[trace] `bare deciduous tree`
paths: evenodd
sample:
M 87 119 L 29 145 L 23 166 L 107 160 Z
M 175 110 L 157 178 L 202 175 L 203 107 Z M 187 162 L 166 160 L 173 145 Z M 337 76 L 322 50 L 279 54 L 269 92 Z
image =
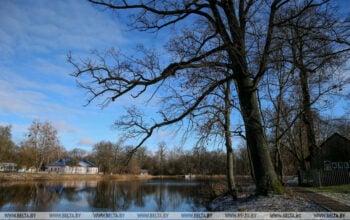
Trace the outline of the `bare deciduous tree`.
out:
M 44 164 L 51 162 L 50 157 L 51 151 L 55 150 L 56 148 L 60 146 L 59 140 L 57 135 L 57 131 L 50 122 L 33 121 L 31 125 L 28 130 L 27 138 L 22 145 L 29 147 L 34 148 L 35 152 L 35 164 L 31 164 L 36 166 L 37 170 L 40 170 Z
M 304 12 L 298 16 L 291 19 L 278 26 L 277 33 L 278 38 L 273 43 L 277 45 L 275 53 L 275 64 L 280 66 L 283 71 L 288 74 L 284 81 L 285 85 L 288 79 L 294 85 L 295 95 L 296 117 L 292 120 L 292 124 L 287 124 L 283 131 L 278 131 L 281 129 L 280 124 L 281 120 L 277 118 L 277 126 L 275 131 L 279 133 L 276 137 L 276 143 L 280 140 L 297 119 L 301 118 L 305 127 L 307 144 L 309 154 L 308 159 L 310 163 L 309 167 L 315 167 L 315 154 L 317 150 L 317 135 L 315 132 L 313 115 L 316 110 L 315 106 L 323 99 L 329 95 L 339 92 L 346 81 L 346 77 L 340 73 L 340 68 L 349 57 L 350 45 L 349 39 L 350 35 L 349 21 L 334 14 L 334 6 L 328 1 L 320 2 L 320 7 L 314 7 L 306 8 Z M 297 4 L 292 4 L 290 9 L 282 13 L 292 16 L 301 6 Z M 280 114 L 280 105 L 283 98 L 283 93 L 282 96 L 277 96 L 275 108 L 276 114 Z M 310 0 L 302 4 L 305 5 L 310 4 Z M 279 85 L 285 87 L 280 81 Z
M 144 135 L 136 148 L 141 146 L 159 128 L 179 122 L 190 116 L 193 111 L 202 104 L 203 100 L 220 86 L 233 79 L 236 86 L 240 108 L 245 126 L 247 145 L 252 159 L 257 188 L 257 194 L 265 195 L 271 192 L 277 193 L 284 191 L 278 180 L 271 161 L 265 131 L 262 122 L 256 92 L 259 87 L 259 83 L 266 73 L 269 66 L 271 52 L 275 49 L 272 43 L 275 37 L 275 31 L 277 27 L 301 16 L 313 8 L 321 7 L 328 1 L 309 1 L 303 2 L 290 0 L 256 1 L 248 0 L 232 1 L 228 0 L 188 1 L 179 2 L 173 1 L 139 1 L 131 3 L 124 1 L 114 1 L 90 0 L 90 2 L 109 8 L 118 12 L 130 12 L 130 27 L 140 31 L 162 31 L 171 26 L 180 30 L 176 40 L 167 48 L 169 52 L 176 51 L 176 55 L 166 64 L 167 60 L 161 59 L 155 51 L 139 47 L 139 52 L 143 52 L 144 57 L 123 56 L 119 53 L 113 52 L 105 55 L 97 54 L 95 61 L 87 60 L 78 63 L 69 55 L 69 61 L 77 68 L 73 75 L 80 78 L 80 85 L 92 94 L 90 101 L 102 96 L 106 98 L 103 104 L 107 104 L 124 95 L 130 94 L 135 98 L 139 97 L 147 91 L 160 91 L 163 83 L 171 83 L 175 88 L 179 83 L 179 79 L 186 80 L 195 80 L 203 77 L 214 68 L 221 70 L 215 81 L 207 80 L 191 100 L 184 98 L 183 108 L 171 115 L 160 113 L 163 120 L 147 121 L 136 111 L 130 112 L 129 118 L 118 125 L 130 130 L 131 135 Z M 291 8 L 295 9 L 290 14 L 283 13 Z M 190 73 L 195 77 L 189 77 L 185 75 Z M 194 42 L 190 47 L 186 42 Z M 84 81 L 86 75 L 89 81 Z
M 10 125 L 8 126 L 0 126 L 0 161 L 5 162 L 13 162 L 15 158 L 15 145 L 12 140 L 11 128 L 13 128 Z

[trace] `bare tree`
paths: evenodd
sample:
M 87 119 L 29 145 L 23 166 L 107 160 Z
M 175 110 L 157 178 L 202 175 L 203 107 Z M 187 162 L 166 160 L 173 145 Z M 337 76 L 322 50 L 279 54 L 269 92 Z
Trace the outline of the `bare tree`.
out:
M 165 159 L 166 161 L 165 155 L 166 157 L 167 146 L 165 142 L 162 142 L 158 143 L 158 149 L 157 154 L 158 154 L 159 170 L 159 175 L 164 175 Z
M 300 91 L 300 100 L 301 106 L 300 110 L 301 118 L 305 127 L 309 154 L 310 169 L 316 166 L 315 156 L 317 148 L 315 128 L 313 114 L 314 109 L 312 109 L 315 103 L 331 93 L 338 92 L 344 84 L 345 80 L 337 77 L 337 70 L 349 58 L 350 44 L 349 38 L 350 34 L 349 21 L 339 19 L 334 13 L 334 7 L 330 4 L 324 4 L 320 7 L 308 8 L 302 15 L 290 20 L 282 25 L 284 42 L 289 46 L 288 52 L 284 54 L 290 57 L 289 62 L 293 67 L 294 72 L 299 75 L 298 91 Z M 294 14 L 293 10 L 284 13 Z M 295 4 L 295 8 L 299 7 Z
M 103 103 L 105 105 L 124 95 L 129 94 L 136 98 L 146 91 L 159 91 L 165 82 L 172 82 L 174 86 L 178 84 L 179 78 L 187 80 L 186 74 L 193 74 L 202 77 L 201 72 L 206 73 L 213 68 L 221 68 L 222 72 L 215 81 L 208 81 L 198 92 L 195 99 L 187 100 L 183 109 L 170 117 L 163 113 L 161 121 L 146 122 L 142 116 L 135 111 L 130 113 L 129 120 L 119 125 L 130 130 L 132 135 L 144 135 L 136 148 L 141 146 L 159 128 L 182 121 L 194 111 L 210 93 L 228 81 L 234 80 L 244 123 L 248 148 L 253 162 L 257 188 L 257 194 L 265 195 L 271 192 L 277 193 L 284 191 L 278 180 L 271 161 L 264 126 L 263 128 L 256 92 L 259 87 L 259 83 L 269 67 L 269 54 L 274 50 L 272 43 L 275 36 L 275 28 L 304 14 L 310 8 L 322 7 L 325 1 L 306 1 L 308 2 L 275 0 L 271 1 L 251 1 L 241 0 L 236 2 L 227 0 L 189 1 L 178 2 L 170 1 L 138 1 L 133 3 L 97 0 L 91 0 L 90 2 L 121 12 L 134 12 L 129 14 L 130 26 L 140 31 L 158 31 L 165 30 L 170 26 L 180 29 L 178 38 L 182 43 L 166 49 L 171 52 L 172 47 L 182 56 L 174 56 L 172 61 L 165 65 L 160 60 L 159 55 L 155 51 L 142 49 L 144 57 L 140 58 L 123 56 L 115 52 L 104 55 L 98 53 L 96 61 L 88 60 L 77 62 L 69 55 L 69 61 L 75 66 L 76 71 L 73 75 L 80 78 L 80 85 L 92 94 L 90 102 L 98 97 L 107 97 Z M 283 14 L 286 8 L 295 7 L 292 14 Z M 187 47 L 187 41 L 196 42 L 191 47 Z M 91 81 L 83 81 L 85 74 Z M 114 63 L 110 63 L 111 58 Z
M 223 85 L 220 86 L 217 91 L 206 98 L 205 102 L 197 109 L 195 115 L 196 120 L 194 123 L 197 125 L 200 137 L 199 142 L 200 143 L 204 142 L 213 138 L 217 140 L 216 143 L 219 142 L 218 137 L 222 138 L 226 149 L 226 173 L 228 189 L 230 194 L 235 198 L 237 197 L 237 192 L 235 180 L 234 176 L 235 170 L 235 158 L 232 141 L 232 133 L 231 129 L 232 125 L 231 121 L 232 107 L 235 105 L 230 101 L 233 100 L 232 91 L 232 82 L 228 81 Z
M 251 172 L 250 167 L 251 169 L 250 161 L 247 149 L 246 143 L 241 142 L 238 146 L 237 153 L 235 154 L 236 158 L 236 167 L 235 171 L 236 175 L 247 176 L 251 175 Z
M 79 163 L 83 158 L 87 156 L 88 152 L 86 150 L 78 148 L 76 148 L 72 149 L 69 153 L 69 156 L 71 160 L 71 163 L 74 164 L 74 165 Z
M 60 146 L 59 140 L 57 135 L 57 131 L 50 122 L 33 121 L 31 125 L 28 130 L 27 138 L 22 145 L 26 146 L 31 147 L 35 149 L 35 166 L 39 171 L 45 163 L 49 163 L 49 156 L 51 151 L 55 148 Z
M 95 158 L 100 170 L 105 174 L 107 173 L 111 173 L 113 169 L 114 164 L 112 163 L 115 161 L 115 157 L 113 153 L 113 143 L 109 141 L 102 141 L 97 143 L 93 146 L 93 150 Z
M 9 125 L 7 126 L 0 126 L 0 161 L 5 162 L 13 162 L 13 161 L 15 158 L 15 145 L 12 140 L 11 128 L 13 128 Z
M 283 167 L 281 147 L 281 134 L 283 122 L 283 117 L 288 117 L 285 113 L 289 114 L 290 111 L 286 112 L 284 96 L 286 92 L 286 88 L 288 85 L 288 75 L 290 75 L 290 72 L 285 73 L 283 72 L 277 71 L 277 77 L 278 83 L 276 84 L 271 83 L 268 76 L 267 79 L 267 90 L 268 96 L 271 101 L 272 105 L 272 109 L 267 109 L 266 114 L 269 120 L 269 123 L 272 128 L 273 136 L 272 140 L 274 147 L 274 166 L 279 178 L 282 183 L 283 181 Z

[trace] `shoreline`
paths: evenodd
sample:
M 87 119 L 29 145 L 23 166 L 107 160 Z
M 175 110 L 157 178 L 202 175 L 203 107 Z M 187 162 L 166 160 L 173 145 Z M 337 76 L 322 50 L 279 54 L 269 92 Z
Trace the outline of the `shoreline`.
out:
M 184 175 L 166 176 L 168 175 L 159 176 L 147 175 L 125 174 L 77 174 L 55 173 L 40 172 L 38 173 L 26 173 L 4 172 L 0 172 L 0 183 L 11 182 L 34 181 L 66 181 L 95 180 L 97 181 L 104 180 L 127 181 L 134 180 L 161 179 L 185 179 Z M 209 179 L 213 180 L 217 179 L 221 179 L 224 177 L 220 175 L 209 176 L 197 175 L 191 178 L 194 180 L 202 180 Z
M 216 198 L 209 203 L 208 210 L 215 212 L 327 212 L 328 210 L 324 207 L 313 201 L 307 199 L 301 196 L 288 193 L 285 193 L 281 195 L 259 196 L 255 196 L 253 195 L 241 198 L 234 199 L 228 195 L 222 195 Z
M 123 181 L 136 180 L 151 179 L 155 176 L 147 175 L 122 174 L 75 174 L 53 173 L 42 173 L 0 173 L 0 183 L 10 182 L 33 181 L 65 181 L 90 180 L 97 180 L 95 181 L 104 180 L 110 180 Z

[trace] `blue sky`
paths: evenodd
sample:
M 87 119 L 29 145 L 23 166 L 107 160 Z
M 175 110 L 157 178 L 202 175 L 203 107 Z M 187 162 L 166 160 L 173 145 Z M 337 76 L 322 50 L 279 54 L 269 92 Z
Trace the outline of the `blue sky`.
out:
M 119 23 L 116 15 L 96 8 L 86 1 L 64 1 L 60 0 L 50 1 L 44 0 L 40 1 L 34 0 L 2 0 L 0 10 L 0 125 L 12 125 L 13 140 L 17 143 L 24 139 L 28 128 L 33 120 L 50 121 L 58 131 L 61 142 L 68 150 L 77 147 L 89 150 L 94 143 L 103 140 L 117 141 L 120 135 L 116 130 L 110 129 L 113 122 L 124 113 L 123 109 L 131 103 L 136 105 L 142 104 L 143 100 L 138 103 L 126 97 L 104 109 L 97 106 L 98 102 L 85 107 L 87 97 L 84 90 L 78 88 L 74 78 L 69 75 L 74 69 L 67 61 L 67 55 L 70 51 L 75 57 L 83 57 L 87 55 L 94 49 L 105 50 L 113 46 L 118 48 L 131 49 L 135 47 L 135 41 L 151 42 L 155 45 L 156 39 L 151 37 L 146 38 L 140 35 L 134 35 L 126 31 L 127 27 L 123 23 Z M 158 132 L 154 138 L 147 143 L 152 145 L 157 143 L 167 136 L 165 132 Z
M 67 61 L 67 55 L 70 51 L 76 57 L 85 57 L 94 49 L 105 50 L 113 47 L 131 50 L 136 47 L 136 43 L 146 43 L 155 47 L 161 47 L 165 35 L 143 35 L 139 33 L 128 32 L 126 24 L 114 14 L 96 7 L 83 0 L 68 1 L 58 0 L 2 0 L 0 10 L 0 125 L 12 125 L 13 140 L 17 143 L 24 139 L 28 128 L 33 120 L 50 121 L 58 131 L 62 145 L 69 150 L 78 147 L 89 151 L 94 143 L 103 140 L 117 141 L 122 134 L 116 130 L 110 128 L 115 120 L 125 113 L 123 108 L 131 104 L 144 106 L 146 98 L 136 102 L 129 97 L 124 97 L 106 108 L 102 109 L 95 102 L 85 108 L 86 98 L 85 91 L 77 87 L 75 79 L 69 75 L 74 69 Z M 158 142 L 173 140 L 170 146 L 179 145 L 180 141 L 176 143 L 171 130 L 160 130 L 145 145 L 154 149 Z M 151 103 L 148 109 L 149 113 L 156 109 L 156 103 Z M 349 5 L 349 1 L 340 1 L 345 9 Z

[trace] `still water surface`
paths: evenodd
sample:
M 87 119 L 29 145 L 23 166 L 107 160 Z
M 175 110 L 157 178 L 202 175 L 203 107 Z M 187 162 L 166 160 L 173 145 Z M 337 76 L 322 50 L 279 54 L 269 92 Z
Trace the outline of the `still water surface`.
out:
M 206 211 L 204 203 L 198 193 L 198 191 L 201 187 L 205 187 L 201 182 L 178 180 L 145 180 L 143 181 L 129 181 L 125 182 L 107 181 L 82 181 L 52 182 L 37 182 L 22 184 L 4 184 L 0 185 L 0 211 L 43 211 L 47 212 L 52 211 L 127 211 Z

